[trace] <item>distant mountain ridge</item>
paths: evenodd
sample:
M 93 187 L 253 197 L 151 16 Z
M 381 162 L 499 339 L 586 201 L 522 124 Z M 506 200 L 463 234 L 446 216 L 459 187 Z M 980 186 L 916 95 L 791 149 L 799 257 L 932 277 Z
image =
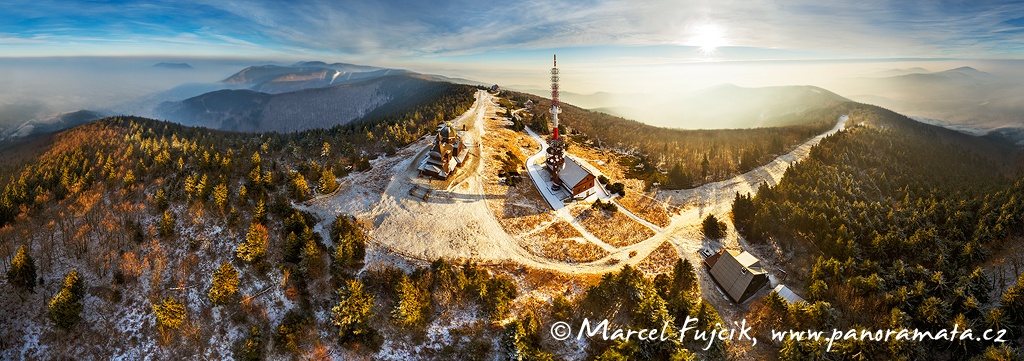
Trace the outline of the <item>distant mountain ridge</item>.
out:
M 906 114 L 916 119 L 925 119 L 948 128 L 978 134 L 983 134 L 998 130 L 1000 134 L 1017 142 L 1024 141 L 1021 131 L 1024 127 L 1024 88 L 1019 80 L 1001 73 L 997 75 L 968 66 L 963 66 L 941 71 L 915 73 L 883 77 L 865 77 L 848 79 L 843 85 L 843 91 L 856 101 L 874 104 Z
M 385 70 L 396 71 L 405 71 L 394 69 L 387 69 L 376 67 L 338 63 L 334 64 L 328 64 L 321 62 L 301 62 L 290 66 L 266 65 L 250 66 L 236 73 L 221 81 L 226 84 L 243 84 L 256 85 L 270 81 L 289 81 L 287 77 L 298 78 L 312 74 L 333 74 L 367 73 Z
M 714 128 L 747 128 L 784 126 L 793 124 L 788 116 L 837 104 L 849 100 L 828 90 L 814 86 L 784 86 L 749 88 L 728 84 L 723 84 L 699 92 L 689 97 L 682 99 L 674 105 L 679 109 L 674 118 L 665 119 L 665 124 L 669 126 L 709 124 Z
M 317 61 L 305 61 L 287 65 L 260 65 L 247 67 L 215 84 L 194 84 L 179 86 L 157 97 L 172 98 L 155 105 L 153 116 L 187 125 L 213 128 L 223 130 L 249 132 L 291 132 L 315 128 L 329 128 L 369 116 L 386 115 L 388 111 L 420 101 L 446 83 L 457 83 L 483 84 L 477 82 L 434 75 L 424 75 L 406 70 L 342 63 L 328 63 Z M 175 95 L 189 95 L 182 100 L 172 99 Z
M 912 67 L 914 68 L 898 69 L 890 69 L 869 74 L 866 76 L 875 77 L 888 77 L 899 76 L 903 75 L 925 73 L 929 73 L 930 71 L 924 68 L 920 67 Z
M 312 88 L 276 94 L 247 90 L 219 90 L 176 102 L 166 102 L 157 107 L 156 114 L 164 119 L 191 126 L 199 126 L 223 130 L 247 132 L 291 132 L 317 128 L 327 128 L 348 123 L 361 118 L 383 114 L 407 104 L 418 102 L 444 87 L 444 83 L 434 81 L 422 75 L 402 74 L 382 76 L 335 86 Z
M 932 84 L 939 83 L 941 86 L 948 82 L 953 82 L 960 85 L 971 85 L 983 82 L 992 78 L 992 74 L 978 70 L 968 66 L 936 72 L 903 74 L 887 78 L 889 81 L 906 83 L 921 82 Z
M 648 124 L 661 127 L 692 129 L 730 129 L 784 126 L 793 124 L 787 117 L 808 111 L 822 108 L 850 100 L 831 91 L 815 86 L 779 86 L 750 88 L 729 84 L 721 84 L 693 92 L 667 103 L 649 94 L 618 94 L 603 92 L 584 94 L 561 92 L 562 98 L 568 103 L 612 115 L 641 121 Z M 547 96 L 544 91 L 534 89 L 525 91 L 540 96 Z
M 179 63 L 160 62 L 152 66 L 156 68 L 173 69 L 182 70 L 194 69 L 194 67 L 187 63 Z
M 28 137 L 34 135 L 56 132 L 90 122 L 105 117 L 105 115 L 91 110 L 80 110 L 78 111 L 57 114 L 46 118 L 29 120 L 17 125 L 9 127 L 0 131 L 0 141 L 5 141 L 20 138 Z

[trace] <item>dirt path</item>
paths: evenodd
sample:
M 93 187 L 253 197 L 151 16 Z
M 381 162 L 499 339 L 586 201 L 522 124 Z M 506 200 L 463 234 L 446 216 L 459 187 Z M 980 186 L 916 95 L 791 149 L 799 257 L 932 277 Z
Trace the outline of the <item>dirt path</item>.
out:
M 483 264 L 493 264 L 512 261 L 531 267 L 549 269 L 570 273 L 599 273 L 613 269 L 600 261 L 583 264 L 576 264 L 546 259 L 532 254 L 517 243 L 501 226 L 484 202 L 487 197 L 500 197 L 500 194 L 487 194 L 483 188 L 483 182 L 490 181 L 482 173 L 483 163 L 490 157 L 483 148 L 475 169 L 463 169 L 467 174 L 461 182 L 449 185 L 447 190 L 434 190 L 426 201 L 407 194 L 415 184 L 424 184 L 410 165 L 415 161 L 421 147 L 426 147 L 428 142 L 421 140 L 404 149 L 394 156 L 375 160 L 370 171 L 350 175 L 342 183 L 342 190 L 333 194 L 317 198 L 298 206 L 315 214 L 324 221 L 316 228 L 324 234 L 328 222 L 340 213 L 351 214 L 374 225 L 368 235 L 370 244 L 412 259 L 428 261 L 443 257 L 450 259 L 471 259 Z M 497 107 L 488 93 L 480 91 L 473 107 L 452 123 L 468 125 L 463 137 L 470 144 L 479 144 L 483 131 L 484 116 L 495 116 Z M 383 190 L 375 197 L 373 193 L 379 189 Z
M 721 216 L 726 216 L 736 192 L 752 192 L 763 183 L 776 184 L 790 164 L 807 156 L 809 149 L 823 138 L 841 129 L 846 124 L 844 116 L 832 130 L 809 140 L 792 151 L 759 168 L 725 181 L 708 184 L 691 190 L 663 192 L 657 197 L 662 201 L 683 208 L 683 212 L 673 216 L 668 227 L 658 227 L 633 214 L 628 216 L 656 232 L 654 236 L 633 245 L 616 248 L 599 239 L 572 219 L 566 209 L 559 209 L 560 217 L 579 229 L 587 240 L 610 252 L 605 258 L 585 263 L 572 263 L 548 259 L 531 254 L 503 229 L 484 201 L 489 197 L 501 197 L 501 194 L 487 194 L 483 186 L 484 182 L 494 182 L 481 172 L 490 155 L 480 146 L 479 161 L 468 165 L 459 181 L 449 184 L 446 190 L 434 190 L 426 201 L 407 194 L 415 184 L 427 184 L 425 180 L 418 178 L 412 166 L 423 147 L 429 146 L 426 139 L 414 143 L 394 156 L 375 160 L 370 171 L 353 174 L 343 180 L 341 191 L 306 202 L 299 206 L 316 214 L 325 221 L 317 229 L 325 233 L 324 225 L 340 213 L 351 214 L 374 225 L 368 236 L 371 244 L 412 259 L 428 261 L 441 257 L 452 259 L 471 259 L 483 264 L 494 264 L 509 261 L 536 268 L 548 269 L 566 273 L 603 273 L 619 269 L 624 264 L 636 265 L 666 240 L 674 245 L 680 253 L 696 265 L 700 264 L 694 252 L 706 243 L 699 231 L 699 224 L 708 211 Z M 480 144 L 484 118 L 496 116 L 498 107 L 489 93 L 480 91 L 472 108 L 452 123 L 468 127 L 463 136 L 468 144 Z M 706 290 L 717 289 L 712 285 L 704 285 Z

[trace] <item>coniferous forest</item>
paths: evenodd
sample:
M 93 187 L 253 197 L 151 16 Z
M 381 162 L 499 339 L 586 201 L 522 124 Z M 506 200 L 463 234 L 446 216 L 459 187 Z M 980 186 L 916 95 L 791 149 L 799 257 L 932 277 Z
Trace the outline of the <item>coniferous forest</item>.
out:
M 950 356 L 956 359 L 1009 359 L 1019 357 L 1024 325 L 1020 307 L 1024 281 L 1015 265 L 994 266 L 997 260 L 1015 258 L 1024 232 L 1024 182 L 1017 173 L 991 157 L 985 149 L 971 146 L 972 137 L 915 122 L 907 117 L 873 106 L 847 105 L 851 118 L 846 130 L 823 140 L 806 160 L 790 168 L 777 186 L 760 188 L 756 195 L 738 195 L 731 210 L 737 229 L 752 244 L 778 250 L 791 282 L 801 284 L 811 307 L 827 309 L 824 316 L 807 318 L 804 310 L 770 297 L 752 308 L 752 315 L 766 324 L 821 328 L 914 329 L 1007 329 L 1010 342 L 1004 344 L 969 340 L 941 343 L 846 341 L 837 343 L 831 356 L 840 359 L 939 359 Z M 825 344 L 807 345 L 789 342 L 773 347 L 774 357 L 810 359 L 823 355 Z
M 1024 1 L 622 1 L 184 1 L 0 1 L 0 360 L 350 360 L 625 361 L 772 360 L 1024 361 Z
M 340 342 L 373 343 L 375 335 L 366 323 L 374 314 L 383 286 L 365 285 L 354 274 L 362 267 L 365 245 L 362 227 L 347 215 L 339 215 L 329 225 L 329 240 L 313 229 L 320 220 L 293 207 L 293 203 L 338 190 L 337 176 L 369 169 L 372 158 L 395 150 L 435 130 L 442 121 L 460 116 L 473 104 L 474 87 L 448 84 L 428 101 L 381 118 L 368 119 L 329 129 L 286 134 L 247 134 L 216 131 L 130 116 L 106 118 L 56 134 L 36 158 L 27 156 L 6 175 L 0 201 L 0 257 L 8 263 L 6 278 L 19 295 L 6 299 L 1 340 L 65 337 L 25 327 L 27 321 L 50 322 L 61 332 L 86 342 L 58 343 L 44 353 L 100 359 L 110 357 L 110 349 L 144 347 L 154 338 L 171 359 L 199 354 L 211 358 L 265 359 L 268 348 L 284 355 L 315 352 L 319 330 L 334 330 L 329 338 Z M 225 331 L 242 333 L 241 342 L 207 349 L 208 340 L 223 339 Z M 277 286 L 285 288 L 283 300 L 261 300 L 261 296 Z M 280 324 L 269 324 L 267 312 L 284 312 Z M 475 276 L 474 282 L 488 282 L 487 274 Z M 480 269 L 466 264 L 466 272 Z
M 678 258 L 669 271 L 652 276 L 629 264 L 595 279 L 574 298 L 556 296 L 539 308 L 513 309 L 513 300 L 529 294 L 504 272 L 463 260 L 439 259 L 409 270 L 380 264 L 366 268 L 367 227 L 346 214 L 323 220 L 302 209 L 301 202 L 338 191 L 345 174 L 370 170 L 375 156 L 392 154 L 470 109 L 476 88 L 452 85 L 429 100 L 390 115 L 327 129 L 287 134 L 222 132 L 127 116 L 106 118 L 53 135 L 47 146 L 32 149 L 6 172 L 0 202 L 0 258 L 8 261 L 6 280 L 18 296 L 5 298 L 9 313 L 4 330 L 3 339 L 79 337 L 95 344 L 95 348 L 48 349 L 51 353 L 103 358 L 113 349 L 154 347 L 167 357 L 232 357 L 243 360 L 326 357 L 331 343 L 356 356 L 377 354 L 395 340 L 417 345 L 432 336 L 430 324 L 455 313 L 470 316 L 444 347 L 425 349 L 420 357 L 435 359 L 467 358 L 560 359 L 565 347 L 547 336 L 552 323 L 603 319 L 637 328 L 681 327 L 688 317 L 697 318 L 697 330 L 712 331 L 723 319 L 698 282 L 701 266 Z M 591 147 L 611 148 L 631 160 L 628 177 L 645 180 L 652 189 L 686 188 L 731 176 L 761 164 L 833 126 L 840 115 L 850 115 L 845 129 L 821 141 L 804 161 L 793 165 L 779 184 L 737 196 L 730 215 L 734 227 L 757 254 L 778 259 L 789 285 L 807 297 L 805 303 L 789 304 L 774 292 L 754 299 L 745 316 L 767 341 L 769 329 L 1007 328 L 1009 341 L 1003 344 L 966 340 L 941 345 L 907 342 L 839 341 L 827 352 L 825 342 L 781 342 L 749 350 L 735 343 L 662 342 L 590 340 L 577 351 L 585 357 L 599 359 L 728 359 L 749 356 L 791 359 L 1011 359 L 1018 356 L 1024 332 L 1024 278 L 1018 278 L 1019 244 L 1024 231 L 1024 189 L 1009 146 L 919 123 L 879 107 L 847 102 L 797 116 L 792 127 L 715 131 L 661 130 L 646 135 L 647 126 L 566 105 L 564 113 L 571 140 Z M 709 214 L 700 227 L 709 239 L 721 239 L 734 230 L 721 219 Z M 543 130 L 546 118 L 530 115 L 522 123 Z M 42 322 L 53 326 L 43 331 L 26 327 Z

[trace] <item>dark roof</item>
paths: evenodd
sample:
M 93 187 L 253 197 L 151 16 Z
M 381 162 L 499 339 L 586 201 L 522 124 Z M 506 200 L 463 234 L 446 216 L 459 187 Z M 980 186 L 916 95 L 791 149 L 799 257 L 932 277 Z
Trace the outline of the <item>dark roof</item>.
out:
M 435 164 L 430 164 L 425 162 L 417 169 L 424 172 L 430 172 L 436 174 L 441 177 L 445 177 L 447 176 L 446 172 Z
M 576 161 L 569 157 L 565 157 L 564 168 L 558 172 L 558 176 L 563 183 L 571 188 L 574 187 L 584 180 L 585 180 L 588 175 L 592 175 L 589 171 L 580 166 Z
M 756 275 L 760 275 L 764 274 L 757 259 L 749 253 L 732 250 L 723 250 L 719 259 L 715 262 L 710 271 L 711 275 L 733 300 L 738 302 L 742 302 L 744 294 Z
M 780 297 L 781 297 L 790 303 L 805 302 L 805 300 L 796 294 L 790 289 L 786 285 L 779 284 L 772 290 L 778 293 Z
M 720 252 L 713 254 L 705 259 L 704 262 L 706 266 L 708 269 L 712 268 L 721 256 L 724 251 L 723 249 L 723 252 Z
M 445 179 L 456 167 L 464 162 L 466 155 L 462 141 L 458 134 L 458 131 L 452 128 L 447 122 L 439 126 L 431 148 L 426 157 L 420 164 L 418 168 L 421 172 L 433 173 Z

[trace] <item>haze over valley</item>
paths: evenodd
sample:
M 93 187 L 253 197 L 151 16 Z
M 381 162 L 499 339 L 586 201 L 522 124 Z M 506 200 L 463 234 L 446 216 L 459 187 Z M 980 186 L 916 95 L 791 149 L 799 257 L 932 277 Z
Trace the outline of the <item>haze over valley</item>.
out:
M 923 121 L 975 134 L 997 131 L 1013 139 L 1024 140 L 1024 100 L 1024 65 L 1021 61 L 870 61 L 764 62 L 661 64 L 615 68 L 604 66 L 579 67 L 567 76 L 573 83 L 563 91 L 564 102 L 662 127 L 693 129 L 721 129 L 769 126 L 786 120 L 776 118 L 819 107 L 825 103 L 845 99 L 883 106 Z M 108 58 L 67 58 L 59 59 L 1 59 L 0 84 L 7 85 L 0 90 L 0 124 L 6 139 L 69 113 L 85 110 L 96 115 L 132 114 L 221 129 L 250 130 L 262 129 L 284 131 L 289 128 L 223 125 L 223 108 L 205 116 L 203 121 L 184 117 L 195 113 L 188 104 L 219 90 L 247 90 L 251 93 L 220 93 L 213 100 L 235 94 L 232 101 L 241 101 L 239 95 L 263 105 L 273 95 L 314 88 L 326 88 L 397 74 L 445 74 L 425 77 L 433 81 L 453 81 L 472 84 L 498 83 L 506 87 L 544 96 L 542 71 L 494 70 L 499 74 L 516 75 L 489 79 L 475 71 L 447 71 L 430 68 L 409 70 L 339 63 L 309 62 L 255 64 L 245 60 L 179 59 L 191 68 L 158 66 L 160 59 Z M 339 124 L 367 113 L 390 96 L 386 90 L 377 99 L 331 122 Z M 310 104 L 287 104 L 295 115 L 308 111 L 313 118 L 324 117 Z M 374 98 L 365 81 L 359 96 Z M 244 121 L 259 122 L 251 109 Z M 323 110 L 327 103 L 313 100 Z M 591 84 L 588 90 L 579 84 Z
M 0 3 L 0 348 L 0 359 L 169 360 L 1024 360 L 1024 17 L 1024 2 L 651 0 L 535 1 L 267 1 L 13 1 Z

